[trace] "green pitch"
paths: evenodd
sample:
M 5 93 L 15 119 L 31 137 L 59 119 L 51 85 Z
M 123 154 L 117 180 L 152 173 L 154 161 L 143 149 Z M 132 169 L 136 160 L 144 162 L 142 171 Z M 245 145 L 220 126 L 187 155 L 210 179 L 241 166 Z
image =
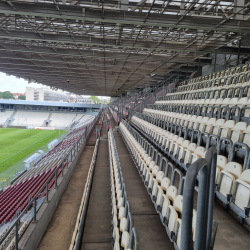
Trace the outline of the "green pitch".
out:
M 45 144 L 49 143 L 51 141 L 55 138 L 59 136 L 59 130 L 46 130 L 24 129 L 0 128 L 0 173 L 2 172 L 31 153 L 38 149 Z M 61 135 L 67 131 L 60 131 L 60 135 Z

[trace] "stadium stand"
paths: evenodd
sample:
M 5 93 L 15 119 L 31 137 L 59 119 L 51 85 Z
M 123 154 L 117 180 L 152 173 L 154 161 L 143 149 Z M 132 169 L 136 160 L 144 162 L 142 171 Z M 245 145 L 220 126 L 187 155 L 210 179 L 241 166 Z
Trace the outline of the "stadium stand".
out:
M 176 89 L 169 91 L 170 93 L 156 101 L 154 105 L 150 105 L 143 110 L 143 114 L 136 113 L 132 118 L 131 122 L 148 140 L 173 162 L 183 170 L 187 171 L 188 167 L 198 159 L 203 157 L 210 146 L 216 146 L 218 153 L 217 159 L 216 182 L 216 196 L 223 204 L 224 208 L 229 208 L 237 215 L 239 222 L 249 224 L 249 213 L 250 182 L 249 169 L 250 160 L 249 153 L 249 131 L 250 131 L 248 110 L 250 105 L 248 104 L 249 74 L 244 71 L 248 68 L 248 64 L 244 67 L 236 67 L 226 71 L 221 71 L 219 75 L 224 77 L 216 78 L 216 74 L 191 81 L 188 85 L 181 86 Z M 154 153 L 149 151 L 151 156 L 156 160 Z M 141 171 L 145 174 L 146 169 Z M 150 167 L 150 171 L 154 170 Z
M 13 119 L 10 125 L 15 126 L 42 126 L 45 120 L 48 119 L 48 115 L 49 116 L 48 112 L 37 112 L 21 111 L 17 111 L 15 114 Z
M 39 111 L 35 112 L 29 111 L 19 111 L 15 110 L 17 111 L 9 111 L 1 112 L 0 115 L 0 125 L 17 126 L 24 126 L 39 127 L 43 126 L 44 127 L 48 127 L 61 128 L 61 129 L 65 128 L 74 127 L 78 124 L 80 124 L 90 117 L 92 116 L 88 115 L 79 114 L 71 113 L 61 113 L 43 112 Z
M 7 119 L 11 117 L 13 113 L 13 111 L 6 111 L 4 112 L 0 112 L 0 125 L 4 125 L 6 123 Z
M 217 177 L 216 181 L 217 185 L 216 195 L 223 203 L 226 208 L 232 202 L 240 196 L 244 202 L 245 207 L 241 206 L 237 208 L 235 207 L 234 212 L 237 212 L 239 221 L 244 221 L 241 219 L 249 217 L 248 200 L 250 190 L 248 186 L 250 182 L 248 171 L 249 167 L 249 150 L 248 145 L 243 142 L 238 142 L 240 133 L 244 133 L 246 131 L 237 129 L 240 126 L 232 126 L 230 130 L 226 123 L 231 121 L 227 121 L 224 126 L 221 126 L 219 130 L 220 131 L 219 136 L 216 135 L 218 139 L 215 145 L 218 149 L 218 158 Z M 210 145 L 208 144 L 213 140 L 207 140 L 206 148 L 199 145 L 202 138 L 198 138 L 198 142 L 194 143 L 194 136 L 192 133 L 190 139 L 187 137 L 180 137 L 178 131 L 171 133 L 171 131 L 163 130 L 159 127 L 137 117 L 133 117 L 132 122 L 142 131 L 143 131 L 150 141 L 160 148 L 166 155 L 184 169 L 187 170 L 190 165 L 198 159 L 203 157 L 206 151 Z M 208 126 L 209 128 L 209 121 L 206 126 L 202 122 L 201 118 L 199 123 L 196 118 L 193 123 L 193 126 L 196 125 L 201 137 L 203 131 L 198 129 Z M 229 141 L 228 157 L 222 154 L 223 150 L 221 148 L 224 140 Z M 242 189 L 234 184 L 239 182 L 241 174 L 245 181 L 243 185 Z M 239 158 L 240 164 L 235 157 L 240 147 L 243 153 L 241 155 L 244 159 Z M 189 130 L 197 132 L 196 127 L 187 126 Z M 228 149 L 224 143 L 224 150 Z M 223 133 L 225 129 L 224 135 L 229 137 L 223 137 Z M 213 133 L 212 133 L 210 138 L 213 137 Z M 235 136 L 238 138 L 231 138 Z
M 51 121 L 49 125 L 53 127 L 68 127 L 77 117 L 78 119 L 77 114 L 73 114 L 57 113 L 52 113 L 51 117 Z

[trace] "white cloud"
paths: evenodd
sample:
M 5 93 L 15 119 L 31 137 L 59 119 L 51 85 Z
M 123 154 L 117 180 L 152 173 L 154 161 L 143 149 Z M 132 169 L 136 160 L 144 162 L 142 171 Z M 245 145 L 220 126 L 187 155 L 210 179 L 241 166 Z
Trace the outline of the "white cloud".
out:
M 14 76 L 6 76 L 6 74 L 0 72 L 0 92 L 7 91 L 9 91 L 13 93 L 25 93 L 26 91 L 26 86 L 33 87 L 39 87 L 37 88 L 45 87 L 49 88 L 49 87 L 44 85 L 32 83 L 28 84 L 28 82 L 23 79 L 19 79 Z M 106 99 L 109 97 L 105 96 L 97 96 L 101 99 Z M 87 98 L 91 96 L 89 95 L 82 95 Z
M 6 74 L 0 72 L 0 92 L 7 91 L 9 91 L 13 93 L 25 93 L 26 91 L 26 86 L 37 87 L 41 87 L 41 85 L 33 83 L 28 84 L 28 82 L 23 79 L 18 79 L 14 76 L 6 76 Z

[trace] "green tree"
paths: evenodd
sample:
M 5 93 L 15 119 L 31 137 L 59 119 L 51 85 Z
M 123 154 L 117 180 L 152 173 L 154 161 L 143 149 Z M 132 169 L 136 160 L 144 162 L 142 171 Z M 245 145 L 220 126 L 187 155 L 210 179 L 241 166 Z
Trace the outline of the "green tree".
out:
M 3 99 L 3 96 L 1 91 L 0 94 L 0 99 Z
M 13 95 L 10 91 L 6 91 L 4 92 L 0 92 L 0 96 L 1 95 L 3 96 L 0 98 L 5 99 L 15 99 Z
M 18 99 L 22 100 L 26 100 L 26 96 L 25 95 L 21 95 L 17 97 L 19 98 Z
M 88 98 L 90 99 L 96 104 L 100 103 L 101 102 L 99 98 L 96 96 L 92 96 Z

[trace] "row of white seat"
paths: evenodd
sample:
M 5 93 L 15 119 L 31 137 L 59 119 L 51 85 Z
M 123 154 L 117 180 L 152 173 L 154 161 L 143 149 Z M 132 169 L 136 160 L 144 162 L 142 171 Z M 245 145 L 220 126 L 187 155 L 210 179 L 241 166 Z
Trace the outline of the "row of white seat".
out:
M 167 165 L 165 167 L 165 174 L 162 167 L 161 169 L 156 163 L 152 156 L 147 154 L 147 152 L 143 146 L 137 141 L 127 128 L 127 124 L 123 121 L 119 127 L 124 140 L 127 145 L 135 164 L 154 205 L 156 210 L 160 217 L 161 221 L 165 228 L 169 238 L 173 243 L 176 249 L 180 249 L 181 235 L 181 226 L 182 222 L 181 217 L 183 209 L 183 202 L 182 189 L 180 184 L 178 189 L 174 182 L 174 176 L 178 170 L 176 169 L 172 169 L 171 180 L 168 176 L 168 171 L 166 171 Z M 193 210 L 193 223 L 192 229 L 193 233 L 192 238 L 194 242 L 195 239 L 196 217 L 196 210 Z M 180 183 L 183 181 L 181 173 L 179 171 L 180 179 Z
M 234 84 L 230 85 L 214 87 L 204 88 L 196 90 L 189 90 L 180 92 L 170 93 L 169 93 L 164 97 L 159 98 L 164 100 L 159 100 L 155 103 L 164 103 L 168 101 L 188 99 L 188 100 L 195 99 L 193 100 L 202 99 L 214 99 L 223 98 L 221 99 L 230 98 L 237 98 L 249 97 L 250 91 L 250 82 L 246 82 L 248 83 L 234 85 Z
M 180 86 L 174 91 L 176 92 L 180 92 L 190 90 L 198 90 L 204 88 L 219 86 L 221 86 L 223 87 L 227 85 L 247 84 L 249 82 L 250 78 L 250 71 L 243 73 L 235 74 L 231 76 L 225 76 L 212 79 L 208 80 L 203 80 L 195 83 L 191 83 L 187 85 Z
M 113 249 L 116 250 L 124 249 L 125 250 L 133 250 L 131 249 L 138 250 L 139 248 L 139 243 L 137 237 L 136 231 L 132 223 L 132 216 L 130 210 L 129 201 L 128 201 L 124 183 L 121 169 L 118 155 L 112 129 L 110 129 L 108 133 L 109 151 L 110 175 L 112 210 L 112 230 L 113 228 L 112 237 L 112 241 Z
M 6 234 L 9 229 L 9 226 L 5 226 L 7 227 L 4 229 L 0 235 L 0 241 L 2 239 L 5 234 L 5 232 Z
M 220 138 L 225 138 L 229 139 L 233 142 L 241 142 L 247 144 L 245 145 L 250 145 L 250 125 L 248 126 L 246 122 L 239 122 L 237 123 L 233 120 L 229 120 L 212 118 L 205 116 L 188 115 L 179 113 L 170 112 L 151 109 L 144 109 L 143 112 L 145 114 L 168 122 L 182 127 L 191 128 L 200 132 L 204 132 L 210 135 L 211 134 L 219 137 Z M 151 134 L 154 133 L 154 137 L 160 144 L 164 144 L 168 136 L 168 139 L 171 133 L 156 126 L 155 131 L 151 130 L 150 131 Z M 179 139 L 174 135 L 172 135 L 175 142 Z M 169 142 L 167 140 L 167 147 Z M 181 144 L 184 140 L 180 141 Z
M 79 120 L 75 120 L 77 121 L 77 125 L 73 128 L 75 129 L 82 128 L 80 127 L 86 126 L 94 120 L 94 116 L 87 115 L 83 115 Z
M 203 76 L 197 77 L 190 80 L 189 81 L 188 83 L 194 83 L 205 80 L 213 79 L 221 77 L 228 76 L 241 73 L 250 71 L 250 64 L 245 64 L 243 65 L 232 67 L 228 69 L 223 70 L 215 72 L 214 73 Z
M 48 118 L 50 114 L 49 112 L 37 112 L 21 111 L 17 111 L 13 117 L 12 116 L 12 120 L 11 125 L 15 126 L 22 125 L 38 126 L 42 126 L 45 120 L 48 119 Z M 8 118 L 10 118 L 9 116 Z
M 216 178 L 217 187 L 216 194 L 219 199 L 227 206 L 230 206 L 234 212 L 236 212 L 241 218 L 245 218 L 249 215 L 245 210 L 249 208 L 250 190 L 250 170 L 242 168 L 241 164 L 232 161 L 228 162 L 227 158 L 222 155 L 218 155 L 217 159 Z M 186 147 L 185 146 L 186 142 L 184 140 L 180 141 L 176 140 L 176 142 L 167 138 L 166 139 L 168 143 L 169 151 L 171 151 L 179 157 L 183 158 L 185 163 L 189 165 L 195 162 L 199 158 L 204 157 L 206 152 L 204 147 L 198 147 L 191 143 Z M 160 143 L 157 139 L 156 132 L 159 128 L 159 127 L 149 123 L 139 118 L 134 116 L 131 121 L 143 132 L 150 137 L 157 143 Z M 228 197 L 233 198 L 229 200 Z
M 200 114 L 204 113 L 212 117 L 222 118 L 225 117 L 234 119 L 238 121 L 245 120 L 249 120 L 250 110 L 250 102 L 248 98 L 240 98 L 242 99 L 234 98 L 231 99 L 229 98 L 224 99 L 220 98 L 221 99 L 211 99 L 185 100 L 181 101 L 181 100 L 168 101 L 164 103 L 157 103 L 151 107 L 158 110 L 172 111 L 177 110 L 182 113 L 194 114 L 195 113 Z
M 15 228 L 13 228 L 11 232 L 0 246 L 0 250 L 4 250 L 2 249 L 9 250 L 14 250 L 15 248 L 15 240 L 16 240 L 14 236 L 15 234 Z M 26 220 L 21 226 L 19 230 L 18 231 L 18 239 L 20 239 L 24 233 L 29 224 L 29 220 Z M 6 233 L 8 230 L 5 232 Z
M 221 99 L 223 98 L 213 99 L 197 99 L 185 100 L 187 99 L 179 100 L 171 100 L 157 101 L 156 100 L 155 105 L 197 105 L 202 106 L 200 105 L 219 106 L 224 107 L 228 106 L 230 107 L 237 106 L 241 108 L 246 106 L 250 106 L 250 99 L 249 99 L 246 97 L 242 98 L 229 98 Z

